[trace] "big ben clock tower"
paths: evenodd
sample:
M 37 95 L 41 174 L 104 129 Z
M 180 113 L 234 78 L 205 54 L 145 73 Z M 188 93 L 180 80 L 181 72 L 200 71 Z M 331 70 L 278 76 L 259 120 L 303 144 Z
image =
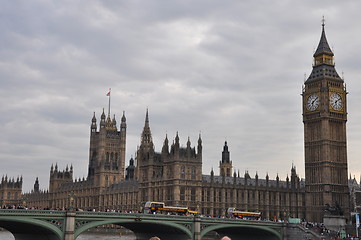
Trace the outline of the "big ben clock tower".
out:
M 340 206 L 343 211 L 343 215 L 347 217 L 349 210 L 349 195 L 347 173 L 347 152 L 346 129 L 347 114 L 346 101 L 346 90 L 343 79 L 339 76 L 335 69 L 334 59 L 334 55 L 328 44 L 325 33 L 325 25 L 323 20 L 321 38 L 318 46 L 313 56 L 314 60 L 312 72 L 305 82 L 302 94 L 303 100 L 304 145 L 305 147 L 305 167 L 306 189 L 306 217 L 307 221 L 311 221 L 322 222 L 326 206 Z

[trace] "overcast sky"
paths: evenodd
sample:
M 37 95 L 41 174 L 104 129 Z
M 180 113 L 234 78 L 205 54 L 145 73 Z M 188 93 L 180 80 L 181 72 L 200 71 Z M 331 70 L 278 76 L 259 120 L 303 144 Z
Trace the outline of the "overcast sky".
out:
M 64 1 L 37 0 L 29 1 L 6 0 L 1 2 L 0 15 L 0 147 L 1 175 L 6 174 L 11 177 L 24 176 L 23 190 L 29 192 L 38 176 L 42 190 L 48 188 L 50 165 L 57 163 L 61 170 L 73 163 L 75 178 L 87 176 L 90 124 L 94 111 L 99 122 L 102 109 L 108 107 L 107 90 L 111 87 L 111 115 L 115 114 L 119 125 L 123 110 L 127 119 L 127 162 L 135 154 L 144 124 L 145 112 L 148 107 L 151 128 L 156 151 L 160 151 L 166 133 L 171 143 L 178 130 L 181 144 L 185 147 L 188 136 L 195 147 L 200 132 L 203 140 L 203 173 L 208 175 L 213 167 L 217 175 L 224 142 L 228 141 L 234 168 L 243 175 L 247 169 L 253 178 L 256 172 L 263 179 L 268 171 L 271 180 L 278 174 L 283 181 L 294 163 L 300 176 L 304 178 L 304 153 L 301 92 L 304 80 L 312 71 L 312 57 L 321 35 L 321 18 L 325 15 L 327 39 L 335 54 L 336 68 L 340 76 L 344 76 L 348 92 L 348 120 L 347 127 L 349 172 L 359 180 L 361 171 L 361 61 L 361 14 L 361 1 L 287 1 L 283 0 L 263 1 L 216 0 L 192 1 L 187 0 L 99 1 L 94 0 Z

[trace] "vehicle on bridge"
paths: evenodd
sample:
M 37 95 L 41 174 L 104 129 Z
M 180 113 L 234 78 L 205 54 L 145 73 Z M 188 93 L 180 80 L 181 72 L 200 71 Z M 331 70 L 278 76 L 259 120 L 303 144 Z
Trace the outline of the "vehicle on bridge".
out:
M 261 216 L 261 212 L 252 212 L 246 211 L 236 210 L 236 208 L 228 208 L 227 212 L 227 216 L 236 218 L 240 218 L 250 220 L 260 220 Z
M 181 215 L 190 216 L 198 214 L 198 211 L 196 211 L 188 209 L 188 207 L 170 206 L 166 206 L 164 202 L 146 202 L 145 205 L 144 209 L 144 213 L 149 214 L 157 214 L 155 213 L 174 215 Z

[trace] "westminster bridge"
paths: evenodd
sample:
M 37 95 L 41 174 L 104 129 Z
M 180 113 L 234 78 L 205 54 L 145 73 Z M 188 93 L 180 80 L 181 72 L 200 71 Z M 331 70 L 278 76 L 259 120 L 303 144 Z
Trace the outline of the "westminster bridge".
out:
M 80 211 L 72 212 L 62 211 L 40 210 L 0 209 L 0 226 L 13 234 L 16 240 L 41 240 L 45 239 L 54 240 L 74 240 L 82 233 L 94 227 L 111 224 L 115 224 L 133 231 L 137 239 L 142 240 L 147 240 L 154 235 L 164 239 L 191 240 L 200 240 L 208 233 L 214 231 L 220 236 L 226 235 L 234 239 L 259 239 L 280 240 L 285 239 L 286 224 L 267 221 L 251 221 L 236 219 L 231 219 L 200 217 L 196 216 L 194 217 L 152 214 L 100 212 L 90 212 Z

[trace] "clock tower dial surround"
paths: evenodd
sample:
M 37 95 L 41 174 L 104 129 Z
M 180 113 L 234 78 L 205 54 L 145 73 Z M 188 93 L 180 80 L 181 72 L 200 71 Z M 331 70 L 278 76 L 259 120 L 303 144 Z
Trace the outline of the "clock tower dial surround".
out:
M 307 221 L 323 222 L 324 213 L 324 207 L 328 204 L 331 206 L 340 205 L 344 211 L 344 215 L 347 216 L 349 211 L 349 195 L 347 173 L 347 146 L 346 133 L 347 111 L 346 98 L 347 94 L 344 81 L 338 74 L 335 68 L 334 59 L 334 55 L 328 44 L 325 33 L 325 26 L 323 22 L 321 38 L 317 49 L 313 56 L 314 60 L 312 72 L 304 84 L 302 93 L 303 103 L 304 140 L 305 154 L 306 205 L 306 217 Z

